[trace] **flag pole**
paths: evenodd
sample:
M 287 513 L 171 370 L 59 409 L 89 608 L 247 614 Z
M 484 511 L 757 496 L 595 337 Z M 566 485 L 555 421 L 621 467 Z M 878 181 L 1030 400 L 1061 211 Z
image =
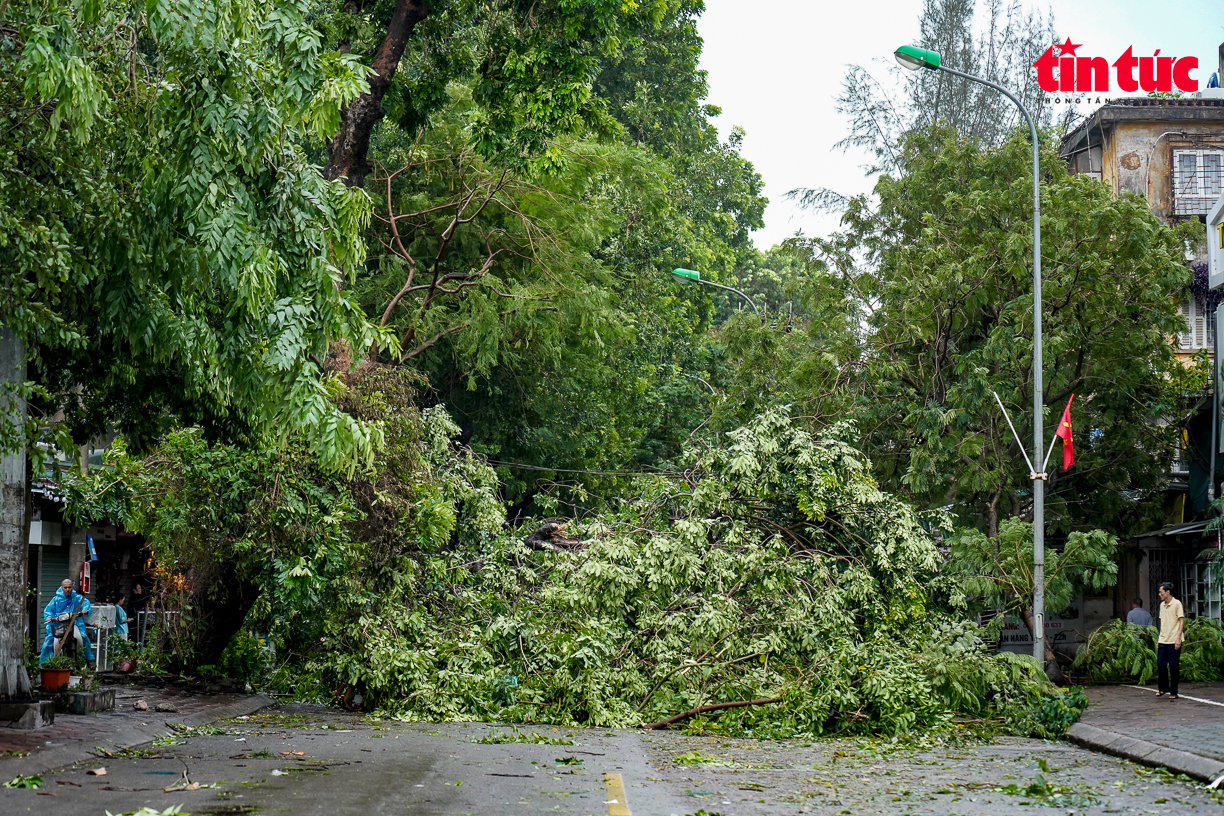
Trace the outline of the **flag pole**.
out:
M 1043 465 L 1042 471 L 1045 471 L 1054 446 L 1056 440 L 1060 438 L 1056 432 L 1051 439 L 1051 443 L 1047 452 Z
M 1019 437 L 1001 400 L 996 392 L 992 391 L 992 395 L 994 396 L 1015 439 L 1030 470 L 1030 474 L 1034 474 L 1034 469 L 1032 463 L 1029 459 L 1024 446 Z

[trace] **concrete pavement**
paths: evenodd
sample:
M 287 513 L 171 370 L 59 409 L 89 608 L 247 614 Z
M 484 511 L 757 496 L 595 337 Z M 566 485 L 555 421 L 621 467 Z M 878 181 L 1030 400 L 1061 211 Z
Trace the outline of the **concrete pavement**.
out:
M 1082 746 L 1154 767 L 1163 767 L 1209 783 L 1224 775 L 1224 683 L 1202 684 L 1182 683 L 1177 701 L 1156 697 L 1156 688 L 1124 685 L 1088 687 L 1086 691 L 1091 704 L 1079 722 L 1068 730 L 1066 738 Z
M 116 691 L 116 706 L 114 710 L 86 715 L 57 714 L 53 726 L 34 730 L 0 729 L 0 783 L 7 781 L 17 774 L 30 775 L 89 759 L 101 750 L 114 753 L 172 735 L 177 730 L 251 713 L 275 703 L 274 699 L 265 695 L 225 694 L 190 694 L 168 689 L 117 686 Z M 135 711 L 132 704 L 143 699 L 149 708 L 145 711 Z M 167 712 L 155 711 L 159 704 L 176 710 Z

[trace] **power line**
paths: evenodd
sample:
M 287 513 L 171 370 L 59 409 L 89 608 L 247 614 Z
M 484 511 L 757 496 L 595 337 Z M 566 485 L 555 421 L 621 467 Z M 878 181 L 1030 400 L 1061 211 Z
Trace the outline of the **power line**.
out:
M 616 472 L 546 467 L 509 462 L 493 459 L 486 459 L 490 465 L 511 467 L 526 470 L 550 472 L 571 473 L 611 476 L 629 476 L 664 475 L 663 472 L 656 474 L 641 471 L 635 472 Z

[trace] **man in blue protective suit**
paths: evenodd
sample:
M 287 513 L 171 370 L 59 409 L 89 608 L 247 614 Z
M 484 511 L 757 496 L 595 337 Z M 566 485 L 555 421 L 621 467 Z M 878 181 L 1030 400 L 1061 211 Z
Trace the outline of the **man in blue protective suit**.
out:
M 79 612 L 73 624 L 76 629 L 77 639 L 81 647 L 80 652 L 86 660 L 91 661 L 95 659 L 89 639 L 86 632 L 84 619 L 91 609 L 88 599 L 73 590 L 73 581 L 65 578 L 56 594 L 45 608 L 43 617 L 47 632 L 40 655 L 40 663 L 45 662 L 55 655 L 54 644 L 57 639 L 56 630 L 61 638 L 67 620 L 57 621 L 55 619 Z

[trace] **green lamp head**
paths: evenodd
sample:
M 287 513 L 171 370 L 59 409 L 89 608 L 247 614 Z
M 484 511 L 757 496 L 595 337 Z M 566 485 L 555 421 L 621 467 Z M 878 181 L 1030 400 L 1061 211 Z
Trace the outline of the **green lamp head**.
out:
M 700 273 L 696 271 L 679 268 L 676 268 L 670 273 L 674 276 L 688 280 L 699 282 L 700 280 Z
M 906 45 L 899 48 L 893 53 L 899 64 L 908 69 L 913 70 L 924 68 L 934 70 L 939 69 L 941 60 L 940 55 L 936 52 Z

